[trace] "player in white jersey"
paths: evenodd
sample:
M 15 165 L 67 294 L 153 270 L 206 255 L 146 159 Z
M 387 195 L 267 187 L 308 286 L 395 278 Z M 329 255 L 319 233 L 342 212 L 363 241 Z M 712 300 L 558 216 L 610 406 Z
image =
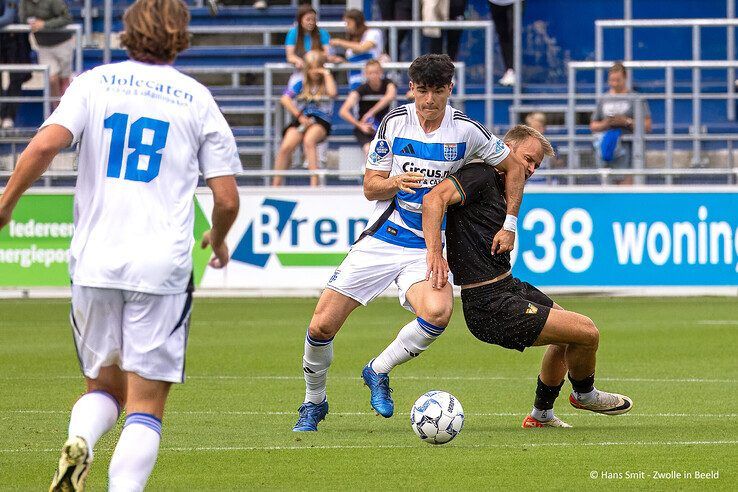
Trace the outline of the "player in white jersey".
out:
M 394 406 L 390 393 L 388 374 L 392 368 L 422 353 L 445 330 L 452 312 L 453 298 L 451 286 L 435 291 L 429 278 L 421 216 L 423 196 L 446 177 L 473 159 L 480 159 L 506 175 L 508 227 L 495 237 L 495 247 L 502 253 L 512 249 L 515 237 L 514 228 L 521 201 L 525 176 L 525 163 L 510 152 L 506 145 L 482 125 L 447 105 L 452 90 L 453 64 L 447 55 L 424 55 L 412 62 L 409 72 L 415 103 L 398 107 L 385 117 L 371 145 L 364 180 L 364 195 L 377 203 L 368 227 L 335 272 L 321 296 L 309 326 L 304 346 L 303 367 L 306 384 L 306 394 L 294 431 L 314 431 L 327 413 L 326 382 L 327 372 L 333 357 L 332 340 L 351 312 L 360 305 L 365 305 L 394 283 L 398 287 L 400 303 L 417 316 L 401 329 L 397 337 L 383 352 L 364 367 L 362 376 L 371 393 L 371 404 L 377 413 L 385 417 L 393 416 Z
M 123 407 L 128 414 L 109 467 L 109 491 L 142 491 L 157 459 L 165 401 L 172 383 L 183 382 L 185 356 L 192 297 L 192 259 L 195 191 L 200 171 L 214 195 L 213 226 L 203 239 L 203 248 L 210 244 L 215 255 L 210 265 L 223 268 L 230 256 L 224 239 L 238 212 L 238 195 L 234 175 L 242 170 L 233 135 L 207 88 L 170 66 L 179 52 L 187 48 L 189 12 L 182 0 L 138 0 L 124 14 L 125 33 L 120 38 L 132 60 L 95 68 L 78 77 L 20 157 L 0 203 L 0 227 L 6 225 L 21 194 L 44 172 L 56 153 L 76 142 L 81 142 L 74 209 L 75 230 L 71 246 L 72 309 L 70 314 L 73 336 L 87 391 L 72 408 L 68 434 L 50 490 L 83 490 L 97 439 L 114 427 Z

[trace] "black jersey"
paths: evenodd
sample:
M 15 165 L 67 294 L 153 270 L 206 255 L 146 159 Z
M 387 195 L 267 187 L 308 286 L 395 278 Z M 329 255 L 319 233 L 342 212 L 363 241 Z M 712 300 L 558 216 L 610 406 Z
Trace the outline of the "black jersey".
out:
M 448 263 L 456 285 L 465 285 L 489 280 L 503 274 L 511 269 L 509 253 L 491 255 L 491 247 L 494 236 L 503 226 L 506 215 L 505 187 L 503 178 L 492 166 L 482 163 L 470 163 L 449 177 L 461 196 L 462 202 L 448 207 L 446 223 L 446 234 Z

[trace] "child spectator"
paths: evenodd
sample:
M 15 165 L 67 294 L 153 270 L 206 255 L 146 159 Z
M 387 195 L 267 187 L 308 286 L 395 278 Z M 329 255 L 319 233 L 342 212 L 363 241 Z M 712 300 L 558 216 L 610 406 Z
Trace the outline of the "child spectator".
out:
M 355 127 L 353 133 L 366 154 L 378 127 L 384 117 L 389 111 L 390 105 L 396 96 L 396 86 L 392 81 L 384 77 L 384 72 L 379 61 L 371 60 L 366 63 L 364 70 L 364 75 L 366 82 L 350 92 L 339 112 L 340 116 Z M 371 96 L 381 96 L 380 100 L 370 99 Z M 358 114 L 355 112 L 358 106 Z
M 334 101 L 337 95 L 336 83 L 330 71 L 323 66 L 325 58 L 320 51 L 312 50 L 305 55 L 305 63 L 302 73 L 293 75 L 290 79 L 288 86 L 281 98 L 282 106 L 293 115 L 294 119 L 285 129 L 275 163 L 275 169 L 284 170 L 290 166 L 295 149 L 302 143 L 309 170 L 314 171 L 318 170 L 318 160 L 317 145 L 326 139 L 331 131 L 331 122 Z M 274 176 L 272 186 L 282 186 L 283 176 Z M 316 186 L 320 183 L 317 175 L 312 175 L 310 179 L 311 186 Z

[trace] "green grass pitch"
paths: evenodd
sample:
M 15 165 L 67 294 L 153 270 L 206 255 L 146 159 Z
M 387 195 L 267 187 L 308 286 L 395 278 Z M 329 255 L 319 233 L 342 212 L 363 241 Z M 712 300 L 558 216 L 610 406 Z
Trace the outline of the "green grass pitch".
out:
M 532 404 L 535 381 L 543 349 L 531 349 L 522 354 L 477 342 L 465 328 L 459 303 L 447 332 L 422 356 L 396 369 L 391 376 L 397 414 L 387 420 L 370 413 L 368 392 L 359 379 L 363 364 L 380 351 L 412 316 L 390 299 L 381 299 L 354 313 L 335 341 L 335 359 L 327 381 L 331 412 L 315 435 L 290 432 L 304 391 L 301 368 L 304 333 L 316 300 L 312 299 L 196 299 L 187 360 L 188 383 L 174 388 L 168 404 L 159 459 L 149 483 L 149 490 L 226 490 L 243 489 L 322 490 L 442 490 L 529 490 L 581 488 L 735 490 L 738 483 L 738 300 L 734 298 L 606 298 L 561 297 L 558 303 L 593 317 L 601 332 L 596 386 L 632 396 L 635 408 L 628 416 L 610 417 L 574 410 L 566 401 L 570 387 L 567 382 L 555 407 L 557 415 L 573 425 L 573 429 L 521 429 L 520 424 Z M 0 300 L 0 490 L 40 490 L 47 487 L 65 437 L 69 410 L 83 390 L 67 319 L 68 301 L 59 300 Z M 434 446 L 421 442 L 409 427 L 409 410 L 416 397 L 431 389 L 443 389 L 459 397 L 467 417 L 462 433 L 450 445 Z M 103 490 L 118 427 L 99 441 L 87 488 Z

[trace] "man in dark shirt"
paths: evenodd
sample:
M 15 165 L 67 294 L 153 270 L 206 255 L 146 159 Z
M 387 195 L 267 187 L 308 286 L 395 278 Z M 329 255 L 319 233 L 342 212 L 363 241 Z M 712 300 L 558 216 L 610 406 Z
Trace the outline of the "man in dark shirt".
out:
M 537 383 L 536 396 L 532 412 L 523 421 L 522 427 L 572 427 L 554 416 L 553 405 L 562 387 L 567 370 L 573 389 L 569 402 L 576 408 L 611 415 L 624 414 L 632 408 L 632 400 L 626 396 L 597 390 L 594 386 L 595 357 L 599 341 L 599 333 L 594 323 L 586 316 L 563 309 L 535 287 L 512 276 L 509 252 L 500 253 L 494 237 L 501 230 L 516 233 L 516 220 L 506 215 L 504 176 L 497 173 L 493 167 L 470 163 L 445 180 L 423 198 L 422 225 L 427 248 L 428 276 L 436 289 L 447 284 L 449 265 L 453 276 L 454 283 L 461 286 L 461 296 L 465 320 L 471 333 L 482 341 L 521 351 L 527 347 L 547 345 Z M 537 131 L 525 125 L 517 125 L 502 138 L 512 152 L 527 163 L 526 178 L 530 177 L 540 165 L 545 155 L 553 155 L 551 144 Z M 446 231 L 448 264 L 442 254 L 441 225 L 447 207 Z

